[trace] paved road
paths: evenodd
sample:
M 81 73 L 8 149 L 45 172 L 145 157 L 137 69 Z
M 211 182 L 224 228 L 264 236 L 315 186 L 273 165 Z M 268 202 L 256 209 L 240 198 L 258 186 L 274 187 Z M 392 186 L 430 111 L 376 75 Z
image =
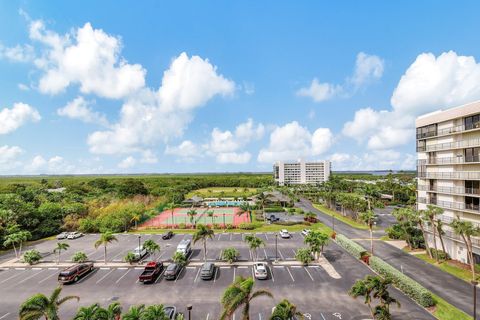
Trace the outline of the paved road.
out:
M 202 281 L 199 277 L 200 267 L 186 266 L 174 281 L 167 281 L 161 277 L 153 285 L 143 285 L 137 282 L 138 276 L 142 270 L 138 268 L 122 268 L 100 267 L 77 283 L 64 286 L 64 294 L 78 294 L 81 298 L 80 303 L 70 302 L 61 307 L 61 318 L 72 318 L 78 307 L 98 302 L 104 306 L 113 301 L 120 301 L 126 310 L 129 305 L 143 303 L 148 304 L 159 303 L 176 306 L 182 313 L 189 302 L 193 305 L 194 315 L 193 319 L 217 319 L 220 312 L 220 298 L 224 290 L 237 275 L 252 276 L 252 266 L 225 266 L 218 269 L 213 281 Z M 311 319 L 320 320 L 338 320 L 340 315 L 342 319 L 369 319 L 368 310 L 361 299 L 353 299 L 346 294 L 355 281 L 372 272 L 367 267 L 352 257 L 336 244 L 332 243 L 327 248 L 325 256 L 342 278 L 333 278 L 320 266 L 276 266 L 269 264 L 269 280 L 256 281 L 256 289 L 264 288 L 269 290 L 274 294 L 274 299 L 262 298 L 254 301 L 251 307 L 251 318 L 256 320 L 268 319 L 273 306 L 285 297 L 298 306 L 298 310 L 311 315 Z M 57 283 L 58 268 L 12 268 L 7 270 L 0 270 L 0 320 L 16 319 L 19 303 L 36 292 L 50 293 Z M 414 319 L 429 320 L 434 319 L 431 315 L 397 290 L 392 290 L 392 294 L 403 304 L 400 309 L 392 307 L 393 319 Z M 243 234 L 220 234 L 208 243 L 208 257 L 213 259 L 218 256 L 222 248 L 232 246 L 241 248 Z M 303 237 L 298 233 L 293 233 L 293 239 L 278 239 L 279 245 L 280 259 L 288 260 L 293 258 L 293 248 L 303 247 Z M 116 254 L 120 256 L 133 245 L 136 240 L 136 235 L 123 235 L 117 245 L 112 248 L 109 260 L 115 260 Z M 256 235 L 266 240 L 267 245 L 260 255 L 263 259 L 272 257 L 274 250 L 274 235 L 266 233 Z M 160 259 L 166 258 L 176 243 L 189 235 L 176 235 L 172 240 L 160 242 L 165 253 Z M 97 235 L 91 235 L 70 242 L 76 248 L 91 248 L 91 242 Z M 200 260 L 204 255 L 198 243 L 191 258 Z M 39 245 L 39 249 L 51 247 L 52 243 L 47 242 Z M 248 253 L 244 253 L 245 260 L 250 260 Z M 100 253 L 92 252 L 93 258 Z M 235 319 L 241 319 L 239 312 Z
M 399 270 L 403 270 L 404 273 L 412 278 L 434 293 L 468 314 L 472 314 L 473 290 L 471 285 L 409 254 L 382 241 L 376 241 L 374 250 L 376 255 Z M 350 238 L 365 239 L 369 238 L 369 231 L 360 230 L 353 228 L 348 225 L 337 220 L 335 224 L 336 233 L 340 233 Z M 317 214 L 320 221 L 331 227 L 331 216 L 316 209 L 312 205 L 308 200 L 302 199 L 297 205 L 305 210 L 311 211 Z M 369 250 L 370 246 L 370 241 L 358 241 L 363 247 Z M 384 230 L 374 232 L 374 236 L 380 236 Z M 477 299 L 477 305 L 480 305 L 480 295 Z

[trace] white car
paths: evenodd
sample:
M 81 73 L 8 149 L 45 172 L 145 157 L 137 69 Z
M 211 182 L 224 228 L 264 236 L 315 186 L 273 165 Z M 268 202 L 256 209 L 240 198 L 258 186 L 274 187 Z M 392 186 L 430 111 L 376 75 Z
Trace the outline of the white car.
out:
M 70 232 L 67 237 L 67 239 L 75 239 L 79 238 L 83 236 L 83 234 L 79 232 Z
M 67 239 L 69 233 L 67 232 L 63 232 L 58 235 L 56 237 L 57 240 Z
M 135 254 L 135 258 L 136 260 L 140 260 L 147 254 L 147 250 L 142 246 L 140 247 L 136 247 L 133 251 L 134 256 Z
M 280 232 L 280 237 L 283 238 L 290 238 L 291 236 L 289 232 L 287 231 L 289 230 L 283 229 Z
M 254 274 L 255 278 L 260 280 L 264 280 L 268 278 L 268 271 L 266 263 L 258 262 L 254 264 Z
M 307 236 L 311 231 L 310 229 L 303 229 L 301 233 L 303 236 Z

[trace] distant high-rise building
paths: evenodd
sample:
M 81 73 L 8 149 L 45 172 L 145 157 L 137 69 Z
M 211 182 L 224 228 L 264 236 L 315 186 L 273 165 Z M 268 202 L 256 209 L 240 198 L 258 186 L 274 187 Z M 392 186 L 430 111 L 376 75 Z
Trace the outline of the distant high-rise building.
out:
M 443 111 L 439 111 L 416 118 L 417 164 L 418 179 L 417 206 L 419 210 L 426 210 L 428 205 L 433 205 L 444 209 L 444 213 L 439 217 L 444 223 L 444 244 L 449 255 L 453 258 L 466 263 L 468 262 L 467 251 L 461 237 L 454 234 L 448 224 L 457 217 L 463 220 L 471 221 L 477 227 L 480 223 L 480 133 L 480 102 L 476 102 Z M 473 238 L 474 255 L 476 262 L 480 263 L 480 239 Z M 434 242 L 431 226 L 426 226 L 429 235 L 428 240 L 431 246 Z M 437 248 L 442 249 L 437 232 Z
M 307 184 L 317 184 L 328 180 L 330 175 L 331 166 L 329 161 L 325 161 L 305 162 L 303 159 L 295 162 L 276 162 L 273 167 L 274 180 L 280 185 Z

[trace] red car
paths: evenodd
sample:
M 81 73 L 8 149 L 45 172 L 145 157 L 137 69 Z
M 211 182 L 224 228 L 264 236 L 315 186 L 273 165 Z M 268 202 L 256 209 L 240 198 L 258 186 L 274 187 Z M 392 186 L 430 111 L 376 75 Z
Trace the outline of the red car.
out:
M 58 281 L 61 283 L 70 283 L 78 281 L 82 276 L 92 271 L 93 269 L 93 265 L 92 261 L 87 263 L 82 263 L 71 266 L 61 271 L 59 275 L 58 276 Z
M 147 283 L 151 283 L 155 281 L 161 273 L 163 271 L 164 267 L 162 262 L 158 262 L 152 261 L 147 264 L 144 270 L 140 276 L 139 277 L 139 282 Z

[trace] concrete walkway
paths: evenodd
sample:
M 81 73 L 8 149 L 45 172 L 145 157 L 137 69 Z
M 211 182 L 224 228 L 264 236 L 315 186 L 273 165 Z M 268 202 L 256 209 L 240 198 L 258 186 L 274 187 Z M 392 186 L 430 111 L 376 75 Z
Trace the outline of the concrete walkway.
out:
M 383 241 L 375 241 L 374 247 L 375 255 L 391 265 L 416 281 L 432 292 L 468 314 L 472 314 L 473 310 L 473 290 L 472 285 L 450 274 L 445 272 L 402 250 Z M 368 231 L 356 229 L 336 219 L 335 224 L 335 231 L 352 239 L 366 239 L 356 241 L 368 251 L 370 247 L 369 233 Z M 327 226 L 332 227 L 332 220 L 331 216 L 313 207 L 310 201 L 303 199 L 295 205 L 307 211 L 315 212 L 319 220 Z M 477 306 L 480 306 L 480 295 L 477 295 Z M 375 235 L 377 236 L 383 232 L 380 232 Z

